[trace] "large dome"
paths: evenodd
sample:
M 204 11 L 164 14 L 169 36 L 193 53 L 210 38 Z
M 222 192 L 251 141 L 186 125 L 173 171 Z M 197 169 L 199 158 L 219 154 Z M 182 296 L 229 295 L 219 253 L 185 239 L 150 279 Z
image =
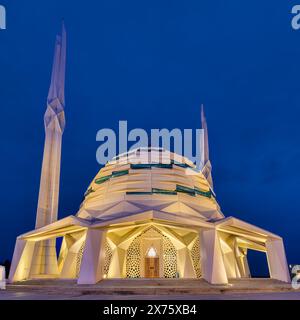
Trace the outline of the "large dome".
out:
M 219 219 L 224 217 L 210 188 L 209 184 L 202 173 L 196 170 L 195 165 L 188 159 L 160 148 L 140 148 L 135 150 L 116 156 L 101 169 L 89 186 L 83 202 L 77 215 L 78 217 L 88 219 L 105 219 L 125 215 L 135 214 L 151 210 L 155 210 L 183 216 L 196 216 L 206 220 Z

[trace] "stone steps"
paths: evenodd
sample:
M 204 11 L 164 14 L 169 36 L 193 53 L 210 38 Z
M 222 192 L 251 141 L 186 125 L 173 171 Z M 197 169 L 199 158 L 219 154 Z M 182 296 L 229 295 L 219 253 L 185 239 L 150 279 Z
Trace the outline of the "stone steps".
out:
M 201 279 L 111 279 L 102 280 L 98 284 L 92 285 L 77 285 L 75 280 L 58 280 L 49 279 L 45 280 L 32 280 L 8 285 L 7 290 L 12 291 L 33 292 L 37 292 L 53 294 L 92 295 L 187 295 L 210 294 L 243 293 L 270 292 L 283 292 L 294 291 L 290 285 L 276 280 L 268 279 L 238 279 L 230 280 L 230 285 L 212 285 Z

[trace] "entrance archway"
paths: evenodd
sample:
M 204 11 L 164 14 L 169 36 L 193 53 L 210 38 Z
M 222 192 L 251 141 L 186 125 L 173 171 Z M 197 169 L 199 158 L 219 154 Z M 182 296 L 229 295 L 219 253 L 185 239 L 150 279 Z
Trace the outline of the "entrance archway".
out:
M 129 278 L 151 277 L 166 278 L 175 278 L 177 274 L 177 251 L 171 240 L 160 230 L 154 226 L 151 226 L 146 229 L 133 240 L 126 253 L 126 277 Z

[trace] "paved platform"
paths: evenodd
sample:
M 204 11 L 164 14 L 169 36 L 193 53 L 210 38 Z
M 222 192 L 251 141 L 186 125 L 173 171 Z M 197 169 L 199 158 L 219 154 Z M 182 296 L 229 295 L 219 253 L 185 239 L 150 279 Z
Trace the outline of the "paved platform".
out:
M 201 279 L 106 279 L 94 285 L 77 285 L 75 280 L 69 280 L 41 279 L 21 282 L 7 286 L 7 290 L 0 292 L 0 300 L 15 299 L 89 299 L 93 300 L 98 299 L 104 300 L 117 299 L 187 299 L 189 300 L 198 299 L 293 299 L 300 300 L 300 290 L 294 290 L 291 285 L 276 280 L 268 279 L 248 279 L 230 280 L 229 285 L 212 285 Z

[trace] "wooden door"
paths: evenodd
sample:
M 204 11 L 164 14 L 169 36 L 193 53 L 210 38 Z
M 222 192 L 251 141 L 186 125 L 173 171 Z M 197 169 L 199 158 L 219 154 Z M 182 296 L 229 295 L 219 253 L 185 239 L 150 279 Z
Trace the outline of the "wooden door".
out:
M 148 278 L 158 278 L 159 276 L 159 258 L 157 257 L 146 257 L 145 260 L 145 277 Z

